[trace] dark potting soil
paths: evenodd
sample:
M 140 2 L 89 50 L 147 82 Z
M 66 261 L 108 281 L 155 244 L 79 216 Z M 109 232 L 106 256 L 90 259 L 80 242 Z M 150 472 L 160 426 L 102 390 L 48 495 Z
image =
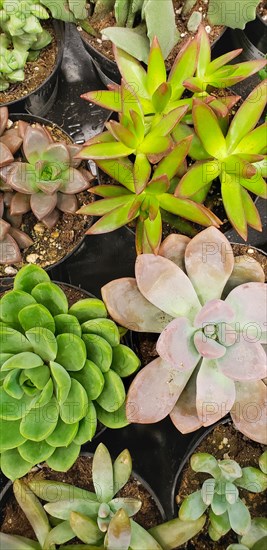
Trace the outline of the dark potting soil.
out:
M 33 479 L 38 480 L 45 479 L 68 483 L 86 490 L 93 491 L 92 474 L 92 458 L 80 456 L 70 470 L 65 473 L 54 472 L 45 465 L 42 468 L 32 472 L 23 478 L 26 482 Z M 140 481 L 135 479 L 133 475 L 125 486 L 116 496 L 124 497 L 139 498 L 142 502 L 142 506 L 139 512 L 135 515 L 134 520 L 147 529 L 151 528 L 157 525 L 162 521 L 160 513 L 155 502 L 150 494 Z M 35 535 L 24 513 L 20 508 L 12 493 L 3 511 L 3 519 L 1 527 L 2 532 L 11 534 L 24 536 L 29 538 L 36 539 Z
M 25 74 L 25 78 L 23 82 L 10 85 L 10 87 L 5 91 L 0 93 L 0 104 L 2 104 L 23 99 L 23 97 L 36 90 L 49 76 L 53 72 L 57 59 L 57 55 L 58 49 L 54 27 L 51 22 L 43 23 L 43 28 L 49 31 L 52 37 L 52 42 L 45 48 L 41 51 L 37 60 L 27 62 L 24 70 Z
M 10 265 L 0 265 L 0 277 L 14 276 L 20 268 L 29 263 L 36 264 L 44 268 L 56 263 L 73 251 L 76 246 L 81 242 L 92 220 L 91 216 L 61 213 L 58 222 L 52 229 L 48 229 L 42 222 L 38 221 L 31 211 L 23 215 L 21 224 L 19 228 L 31 237 L 34 244 L 25 250 L 21 250 L 22 262 Z M 72 141 L 58 126 L 48 123 L 47 127 L 55 141 L 62 140 L 68 143 L 72 143 Z M 87 190 L 76 195 L 78 200 L 79 208 L 88 204 L 94 201 L 94 196 Z M 90 171 L 86 173 L 91 177 Z
M 185 0 L 173 0 L 176 22 L 177 27 L 180 33 L 180 40 L 169 55 L 166 61 L 167 69 L 170 69 L 175 59 L 181 48 L 190 36 L 192 36 L 196 33 L 188 31 L 187 27 L 187 23 L 191 15 L 194 11 L 202 13 L 202 20 L 205 25 L 206 22 L 206 29 L 209 34 L 211 42 L 212 43 L 220 36 L 224 28 L 223 26 L 211 26 L 207 18 L 208 2 L 204 0 L 198 0 L 194 6 L 185 17 L 180 14 Z M 112 26 L 116 26 L 116 23 L 113 11 L 105 16 L 101 13 L 101 17 L 92 15 L 89 19 L 90 25 L 99 33 L 99 37 L 94 37 L 79 29 L 84 40 L 88 42 L 109 59 L 114 61 L 114 58 L 111 41 L 102 39 L 101 31 L 106 28 Z
M 148 333 L 134 333 L 134 340 L 136 348 L 135 351 L 141 360 L 141 364 L 143 367 L 158 357 L 156 349 L 156 345 L 158 338 L 158 334 Z M 248 259 L 252 258 L 260 263 L 262 267 L 265 274 L 265 279 L 267 282 L 267 257 L 263 254 L 248 245 L 236 244 L 232 246 L 234 254 L 234 256 L 247 255 Z
M 206 452 L 212 454 L 218 459 L 232 459 L 237 461 L 241 467 L 258 467 L 258 461 L 260 456 L 264 451 L 264 446 L 249 439 L 236 430 L 230 422 L 229 424 L 216 426 L 208 436 L 201 443 L 194 452 Z M 226 549 L 229 544 L 237 542 L 237 536 L 232 530 L 217 542 L 213 542 L 209 537 L 208 532 L 208 519 L 203 530 L 190 541 L 178 548 L 186 550 L 218 550 L 218 548 Z M 180 485 L 176 500 L 178 506 L 186 496 L 200 489 L 204 481 L 211 476 L 206 474 L 200 474 L 193 471 L 190 466 L 188 461 L 182 473 Z M 247 506 L 252 517 L 265 517 L 266 513 L 267 499 L 267 492 L 257 493 L 251 493 L 243 489 L 239 488 L 239 493 L 240 497 Z

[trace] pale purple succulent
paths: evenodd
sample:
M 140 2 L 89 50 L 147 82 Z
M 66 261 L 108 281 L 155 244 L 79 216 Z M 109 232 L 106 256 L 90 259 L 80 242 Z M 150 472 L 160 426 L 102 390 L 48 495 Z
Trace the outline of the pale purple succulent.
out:
M 16 191 L 12 199 L 10 206 L 11 215 L 23 214 L 31 210 L 37 218 L 50 228 L 54 226 L 58 220 L 60 211 L 74 214 L 78 208 L 77 194 L 85 190 L 90 186 L 90 173 L 77 168 L 81 162 L 74 158 L 80 149 L 78 145 L 73 144 L 69 145 L 64 142 L 54 142 L 52 137 L 48 130 L 37 123 L 35 126 L 28 125 L 24 128 L 23 147 L 23 153 L 27 162 L 14 162 L 5 173 L 1 174 L 3 180 L 12 190 Z
M 266 443 L 266 387 L 263 380 L 266 376 L 266 355 L 262 344 L 266 343 L 267 309 L 267 294 L 263 271 L 259 263 L 245 255 L 235 258 L 230 243 L 218 229 L 211 226 L 192 239 L 179 235 L 171 235 L 162 243 L 158 257 L 147 253 L 137 257 L 135 270 L 136 278 L 125 278 L 113 281 L 102 288 L 102 295 L 110 314 L 119 324 L 135 331 L 161 333 L 157 342 L 157 350 L 159 357 L 146 366 L 138 373 L 129 390 L 127 402 L 127 415 L 129 422 L 150 423 L 159 421 L 169 414 L 176 427 L 183 433 L 189 433 L 203 426 L 210 426 L 230 412 L 235 426 L 243 433 L 255 441 Z

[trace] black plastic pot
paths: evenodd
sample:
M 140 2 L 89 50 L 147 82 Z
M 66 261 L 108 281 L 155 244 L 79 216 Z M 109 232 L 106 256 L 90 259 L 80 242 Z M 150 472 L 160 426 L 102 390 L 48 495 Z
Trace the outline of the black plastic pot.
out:
M 9 118 L 14 122 L 21 120 L 31 123 L 35 122 L 36 123 L 54 128 L 58 128 L 68 142 L 70 139 L 74 144 L 74 141 L 69 134 L 56 124 L 46 119 L 41 117 L 23 113 L 10 113 Z M 73 249 L 60 260 L 46 267 L 45 270 L 49 272 L 54 268 L 61 266 L 63 262 L 64 262 L 81 247 L 85 238 L 85 234 L 81 239 L 73 248 Z M 4 289 L 12 283 L 13 277 L 0 277 L 0 290 Z M 91 218 L 90 222 L 88 222 L 88 229 L 93 222 L 93 219 Z
M 58 77 L 63 55 L 65 34 L 65 27 L 63 23 L 58 21 L 54 21 L 53 24 L 55 32 L 58 50 L 56 63 L 52 72 L 48 77 L 37 89 L 23 97 L 23 99 L 15 100 L 1 105 L 1 106 L 6 105 L 11 110 L 18 113 L 22 111 L 25 111 L 33 115 L 40 116 L 45 116 L 52 107 L 57 95 L 58 87 Z
M 239 48 L 243 48 L 243 51 L 241 55 L 242 60 L 259 59 L 264 58 L 267 53 L 267 25 L 265 21 L 258 15 L 257 15 L 256 19 L 248 23 L 243 31 L 239 29 L 232 30 L 232 38 L 235 46 Z
M 89 54 L 94 65 L 97 71 L 98 75 L 101 80 L 106 86 L 115 83 L 120 84 L 121 80 L 121 76 L 116 63 L 108 58 L 97 49 L 93 46 L 88 34 L 82 30 L 78 30 L 85 48 Z M 224 42 L 224 36 L 227 29 L 225 27 L 220 36 L 216 39 L 212 45 L 212 49 L 221 52 L 222 50 L 225 51 L 223 44 L 228 42 Z

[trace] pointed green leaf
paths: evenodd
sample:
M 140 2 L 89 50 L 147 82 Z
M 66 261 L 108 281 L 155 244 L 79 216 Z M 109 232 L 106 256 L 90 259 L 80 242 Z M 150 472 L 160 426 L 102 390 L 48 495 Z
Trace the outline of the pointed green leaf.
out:
M 43 327 L 49 329 L 53 334 L 55 331 L 55 323 L 53 317 L 49 311 L 46 307 L 40 304 L 35 304 L 30 305 L 25 307 L 19 312 L 18 317 L 20 323 L 22 327 L 25 332 L 35 327 Z
M 139 151 L 148 155 L 160 155 L 167 152 L 170 147 L 171 143 L 169 138 L 156 136 L 152 133 L 148 133 L 144 139 L 142 143 L 139 148 Z
M 41 407 L 32 408 L 21 420 L 20 429 L 22 436 L 33 441 L 39 442 L 45 439 L 52 433 L 55 428 L 57 424 L 59 414 L 58 405 L 56 401 L 55 397 L 52 397 L 49 403 Z
M 77 302 L 71 306 L 69 310 L 69 314 L 75 316 L 81 324 L 91 319 L 100 318 L 104 318 L 108 316 L 107 311 L 105 305 L 102 300 L 95 298 L 87 298 Z
M 113 231 L 127 224 L 138 216 L 138 212 L 134 212 L 132 216 L 130 213 L 135 201 L 135 196 L 130 196 L 132 197 L 128 198 L 127 204 L 125 204 L 116 208 L 109 213 L 106 214 L 92 226 L 87 232 L 87 234 L 100 234 Z
M 228 218 L 231 223 L 236 230 L 241 236 L 245 241 L 247 238 L 247 224 L 244 209 L 241 192 L 241 187 L 238 178 L 234 175 L 230 175 L 225 172 L 223 172 L 221 176 L 221 190 L 224 207 Z
M 112 320 L 104 318 L 103 319 L 99 318 L 100 319 L 93 319 L 86 322 L 82 324 L 82 330 L 83 334 L 95 334 L 102 337 L 112 346 L 117 346 L 120 342 L 120 336 L 118 328 L 116 324 Z
M 209 37 L 204 27 L 200 26 L 198 31 L 197 38 L 198 45 L 199 51 L 198 50 L 197 72 L 197 76 L 203 78 L 205 74 L 211 60 L 211 51 Z
M 94 363 L 92 361 L 86 360 L 85 364 L 82 370 L 76 372 L 72 372 L 72 377 L 79 381 L 81 385 L 85 388 L 89 401 L 97 399 L 101 393 L 104 386 L 104 377 L 99 367 Z
M 146 548 L 150 550 L 162 550 L 162 548 L 150 533 L 147 531 L 140 525 L 132 520 L 130 520 L 131 528 L 131 547 L 130 545 L 131 550 L 139 550 L 142 548 Z
M 9 359 L 4 363 L 2 367 L 2 371 L 7 371 L 13 369 L 35 369 L 35 368 L 43 365 L 43 362 L 41 358 L 37 355 L 31 352 L 23 352 L 15 355 Z
M 86 358 L 86 347 L 83 340 L 74 334 L 60 334 L 56 337 L 58 350 L 57 351 L 56 362 L 63 366 L 66 370 L 70 371 L 74 371 L 81 370 L 85 364 Z
M 0 547 L 6 550 L 41 550 L 41 547 L 37 541 L 36 542 L 26 538 L 18 536 L 9 535 L 4 533 L 0 533 Z
M 121 378 L 129 376 L 135 372 L 140 366 L 140 361 L 136 354 L 128 347 L 122 344 L 117 345 L 113 349 L 113 355 L 111 367 Z
M 195 72 L 197 60 L 198 49 L 196 37 L 190 41 L 182 48 L 180 50 L 173 65 L 169 76 L 168 81 L 171 85 L 172 89 L 172 101 L 180 98 L 184 90 L 183 81 L 193 75 Z
M 254 154 L 261 153 L 263 146 L 266 134 L 267 128 L 267 122 L 257 127 L 256 128 L 244 136 L 238 144 L 234 151 L 236 155 L 237 154 L 242 153 Z
M 133 165 L 132 162 L 127 158 L 120 158 L 122 159 L 110 160 L 98 160 L 97 163 L 98 167 L 100 168 L 109 175 L 116 181 L 122 184 L 126 188 L 134 193 Z
M 92 440 L 96 432 L 97 426 L 97 417 L 95 408 L 93 403 L 90 401 L 88 404 L 88 410 L 86 415 L 79 423 L 79 427 L 76 435 L 74 439 L 74 442 L 79 445 L 82 445 L 87 442 Z
M 78 538 L 83 542 L 89 544 L 95 544 L 99 542 L 103 537 L 103 533 L 99 529 L 96 522 L 92 519 L 82 514 L 77 513 L 73 511 L 70 515 L 70 523 L 71 527 Z
M 17 479 L 14 483 L 13 488 L 15 497 L 20 507 L 23 511 L 32 527 L 41 546 L 43 546 L 46 537 L 50 530 L 48 518 L 41 504 L 37 498 L 23 481 Z
M 63 482 L 58 482 L 54 481 L 51 485 L 51 480 L 47 481 L 39 479 L 35 480 L 28 480 L 28 484 L 30 488 L 37 496 L 39 498 L 47 502 L 55 502 L 68 500 L 83 499 L 92 500 L 96 501 L 96 497 L 95 493 L 91 492 L 85 490 Z
M 195 101 L 193 108 L 193 118 L 196 131 L 200 139 L 208 153 L 212 156 L 218 159 L 223 158 L 227 156 L 227 152 L 225 139 L 219 124 L 218 120 L 215 115 L 211 108 L 207 105 L 200 101 Z
M 90 187 L 90 192 L 102 197 L 105 198 L 119 197 L 123 195 L 127 195 L 129 194 L 127 189 L 126 189 L 120 185 L 113 185 L 109 184 L 107 185 L 98 185 L 94 187 Z
M 28 440 L 17 448 L 22 458 L 28 462 L 37 464 L 42 462 L 46 460 L 52 455 L 55 449 L 54 447 L 49 445 L 46 441 L 42 441 L 38 442 Z
M 195 163 L 186 173 L 181 179 L 175 192 L 175 196 L 187 197 L 191 197 L 207 186 L 211 182 L 219 175 L 221 170 L 219 163 L 215 160 L 216 161 L 203 162 Z
M 145 154 L 139 152 L 136 156 L 134 164 L 134 179 L 135 191 L 138 195 L 139 194 L 144 190 L 149 180 L 151 173 L 151 166 Z
M 33 264 L 28 265 L 24 266 L 19 270 L 14 279 L 14 290 L 18 290 L 26 292 L 31 294 L 32 289 L 38 284 L 44 282 L 50 282 L 49 276 L 45 270 L 38 266 Z
M 248 225 L 259 231 L 262 231 L 262 225 L 259 213 L 253 200 L 248 192 L 242 187 L 240 188 L 244 212 L 246 219 Z
M 120 112 L 122 107 L 121 101 L 120 90 L 114 90 L 110 91 L 106 90 L 102 90 L 100 91 L 92 91 L 81 95 L 81 98 L 100 106 L 106 109 L 113 111 Z
M 49 330 L 43 327 L 37 327 L 33 328 L 26 332 L 27 339 L 29 340 L 34 351 L 38 355 L 45 361 L 53 361 L 56 357 L 58 348 L 56 339 L 53 333 Z
M 122 195 L 118 197 L 107 198 L 95 202 L 85 206 L 81 208 L 78 212 L 79 213 L 83 214 L 100 216 L 111 213 L 114 210 L 118 208 L 122 209 L 123 206 L 131 205 L 134 199 L 133 195 L 128 194 L 126 195 L 122 194 Z
M 117 410 L 121 407 L 125 400 L 125 389 L 123 383 L 121 379 L 117 374 L 117 373 L 110 369 L 110 370 L 104 373 L 105 384 L 102 392 L 100 396 L 98 397 L 97 402 L 100 406 L 108 412 L 113 412 Z
M 113 467 L 111 457 L 108 450 L 104 444 L 100 443 L 97 448 L 94 454 L 92 472 L 93 482 L 98 501 L 107 503 L 113 498 L 114 494 L 114 488 Z
M 188 152 L 191 142 L 191 138 L 185 138 L 185 139 L 176 144 L 172 150 L 157 166 L 154 172 L 153 176 L 153 180 L 158 177 L 163 175 L 167 175 L 168 179 L 171 180 L 176 174 L 180 165 L 181 165 L 185 158 Z
M 34 287 L 32 291 L 32 295 L 37 302 L 45 306 L 50 312 L 54 316 L 59 314 L 68 312 L 68 301 L 63 291 L 60 287 L 55 284 L 50 282 L 51 283 L 41 283 Z
M 146 72 L 139 61 L 134 57 L 130 55 L 125 51 L 119 48 L 114 47 L 114 52 L 117 65 L 124 80 L 131 83 L 134 89 L 138 90 L 138 95 L 141 96 L 147 97 L 148 93 L 146 87 Z
M 147 88 L 151 96 L 155 92 L 162 83 L 166 82 L 166 70 L 164 60 L 160 46 L 157 38 L 155 37 L 153 40 L 152 45 L 150 51 L 148 62 L 147 79 Z
M 36 303 L 34 298 L 29 294 L 23 291 L 19 290 L 12 290 L 7 292 L 6 292 L 0 301 L 0 314 L 1 320 L 7 323 L 14 323 L 18 322 L 18 317 L 20 310 L 27 306 L 31 304 Z
M 5 476 L 13 481 L 18 478 L 22 477 L 28 473 L 34 465 L 34 463 L 30 463 L 24 460 L 20 455 L 17 449 L 14 449 L 5 451 L 1 455 L 1 470 Z
M 117 140 L 127 147 L 134 150 L 136 149 L 138 142 L 136 137 L 129 129 L 125 127 L 121 124 L 116 121 L 111 120 L 111 121 L 106 123 L 106 126 L 109 131 L 113 134 L 116 140 Z
M 99 336 L 94 334 L 83 334 L 82 338 L 85 343 L 87 352 L 87 358 L 91 361 L 97 365 L 97 366 L 103 373 L 108 371 L 111 365 L 112 361 L 112 349 L 110 345 L 106 340 Z
M 160 206 L 165 210 L 172 213 L 205 226 L 215 225 L 218 226 L 218 218 L 215 220 L 210 214 L 209 210 L 203 206 L 196 203 L 188 199 L 182 199 L 173 196 L 169 194 L 164 194 L 160 196 Z
M 60 406 L 60 416 L 63 421 L 67 424 L 71 424 L 75 423 L 80 420 L 86 415 L 88 403 L 88 400 L 86 392 L 82 385 L 75 379 L 71 379 L 71 387 L 66 400 Z
M 113 467 L 114 482 L 114 486 L 115 496 L 119 492 L 121 488 L 123 488 L 128 481 L 130 477 L 132 470 L 132 460 L 129 451 L 125 448 L 119 455 L 114 462 Z
M 152 95 L 152 102 L 156 112 L 160 113 L 163 112 L 169 101 L 171 97 L 172 93 L 172 89 L 170 85 L 166 82 L 162 82 Z
M 1 420 L 0 445 L 0 453 L 18 447 L 24 443 L 25 439 L 20 432 L 20 419 L 16 420 L 9 421 L 2 419 Z
M 73 442 L 69 446 L 57 448 L 54 452 L 52 456 L 47 459 L 47 465 L 52 469 L 56 471 L 65 472 L 69 470 L 77 459 L 79 455 L 80 451 L 80 447 Z
M 48 514 L 56 518 L 64 520 L 69 520 L 71 512 L 75 512 L 88 515 L 89 517 L 93 517 L 97 516 L 100 504 L 94 500 L 92 501 L 85 498 L 79 498 L 71 499 L 67 500 L 61 500 L 57 502 L 52 502 L 45 505 L 45 509 Z
M 57 336 L 59 334 L 67 333 L 74 334 L 79 337 L 80 337 L 82 333 L 79 321 L 78 320 L 74 315 L 64 314 L 60 314 L 54 317 L 54 318 Z

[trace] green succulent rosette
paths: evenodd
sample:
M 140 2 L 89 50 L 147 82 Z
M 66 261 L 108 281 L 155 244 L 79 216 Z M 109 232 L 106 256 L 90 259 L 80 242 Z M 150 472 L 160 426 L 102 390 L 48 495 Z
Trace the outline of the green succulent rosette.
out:
M 1 435 L 0 446 L 2 471 L 7 477 L 14 479 L 23 476 L 35 465 L 45 460 L 53 470 L 67 471 L 78 457 L 81 445 L 91 440 L 95 435 L 98 421 L 111 428 L 118 428 L 127 424 L 125 413 L 125 390 L 122 378 L 135 372 L 141 363 L 131 349 L 120 343 L 120 332 L 118 327 L 108 316 L 104 303 L 97 298 L 87 298 L 77 302 L 69 308 L 67 297 L 61 288 L 51 281 L 47 273 L 38 266 L 29 265 L 22 268 L 15 277 L 13 290 L 6 292 L 0 301 L 0 405 Z

